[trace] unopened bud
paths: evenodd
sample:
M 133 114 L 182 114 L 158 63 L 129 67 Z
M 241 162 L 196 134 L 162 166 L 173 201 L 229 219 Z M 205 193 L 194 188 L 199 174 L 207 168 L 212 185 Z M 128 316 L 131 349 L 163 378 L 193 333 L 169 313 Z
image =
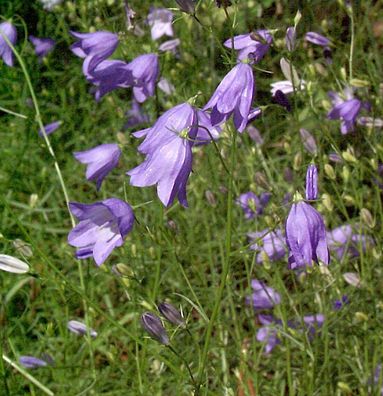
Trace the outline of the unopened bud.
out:
M 21 254 L 25 257 L 29 258 L 33 256 L 33 253 L 31 248 L 29 244 L 28 244 L 24 241 L 20 239 L 15 239 L 12 243 L 15 249 Z
M 361 280 L 358 274 L 353 272 L 348 272 L 343 274 L 343 277 L 346 282 L 347 283 L 352 286 L 359 288 L 361 287 Z
M 355 313 L 355 319 L 359 322 L 364 322 L 368 321 L 368 317 L 365 313 L 361 312 L 360 313 L 359 311 Z
M 370 228 L 374 228 L 375 226 L 375 221 L 371 213 L 368 209 L 364 208 L 362 208 L 360 212 L 360 217 L 363 223 L 367 225 Z
M 261 186 L 262 187 L 267 190 L 270 190 L 270 186 L 265 175 L 261 172 L 257 171 L 259 172 L 255 172 L 254 179 L 257 185 Z
M 310 164 L 308 168 L 306 174 L 306 199 L 309 200 L 316 200 L 318 197 L 318 172 L 317 168 L 314 164 Z
M 348 183 L 350 176 L 350 171 L 348 167 L 347 166 L 343 166 L 342 171 L 342 177 L 345 183 Z
M 333 167 L 329 164 L 325 164 L 324 167 L 325 174 L 327 175 L 329 179 L 334 180 L 336 179 L 336 175 Z
M 298 152 L 295 156 L 293 162 L 293 168 L 296 172 L 297 171 L 301 168 L 302 162 L 302 156 L 300 152 Z
M 209 204 L 213 207 L 215 207 L 217 204 L 216 199 L 212 191 L 208 190 L 205 192 L 205 196 Z
M 350 195 L 344 195 L 343 198 L 345 202 L 345 205 L 348 206 L 354 206 L 355 204 L 355 199 Z
M 334 211 L 333 210 L 333 204 L 331 198 L 329 194 L 323 194 L 322 197 L 322 201 L 325 208 L 330 212 Z
M 26 263 L 12 256 L 9 256 L 4 254 L 0 254 L 0 270 L 1 270 L 12 273 L 19 274 L 23 274 L 28 272 L 29 270 L 29 265 Z
M 141 323 L 143 328 L 155 339 L 159 342 L 164 345 L 169 345 L 170 343 L 169 338 L 165 329 L 159 317 L 149 312 L 145 312 L 141 317 Z
M 181 10 L 185 12 L 190 14 L 194 14 L 195 12 L 195 4 L 193 0 L 175 0 L 179 6 Z
M 38 195 L 33 193 L 33 194 L 30 195 L 29 202 L 29 206 L 32 208 L 34 208 L 36 205 L 38 201 Z
M 184 326 L 185 322 L 179 311 L 172 305 L 172 304 L 165 302 L 158 304 L 158 309 L 159 311 L 164 317 L 166 319 L 171 323 L 178 326 Z
M 339 390 L 348 394 L 352 394 L 352 390 L 346 383 L 342 382 L 338 382 L 337 385 L 337 386 Z
M 354 154 L 352 149 L 347 149 L 347 151 L 342 152 L 342 158 L 346 161 L 348 162 L 355 163 L 357 162 L 357 160 Z

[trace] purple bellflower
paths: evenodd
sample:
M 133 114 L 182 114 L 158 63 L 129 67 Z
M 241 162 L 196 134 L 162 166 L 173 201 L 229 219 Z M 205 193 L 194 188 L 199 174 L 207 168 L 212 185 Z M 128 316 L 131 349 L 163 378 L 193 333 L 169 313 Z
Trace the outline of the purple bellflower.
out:
M 357 117 L 363 105 L 361 101 L 353 97 L 353 93 L 351 88 L 346 88 L 343 93 L 343 97 L 337 93 L 332 91 L 328 93 L 329 96 L 333 103 L 333 107 L 326 116 L 330 119 L 334 120 L 341 119 L 341 133 L 346 134 L 350 132 L 353 132 Z
M 52 51 L 56 43 L 53 39 L 49 38 L 38 38 L 30 34 L 29 39 L 31 41 L 35 48 L 35 52 L 38 57 L 40 62 L 50 51 Z
M 320 46 L 325 47 L 329 46 L 330 42 L 330 40 L 324 36 L 318 33 L 314 32 L 307 32 L 305 36 L 305 40 L 309 42 Z
M 181 314 L 172 304 L 165 302 L 163 302 L 158 305 L 158 309 L 162 316 L 171 323 L 178 326 L 183 326 L 185 325 L 185 321 L 181 315 Z
M 287 247 L 282 233 L 282 230 L 278 229 L 274 231 L 270 231 L 266 228 L 265 230 L 258 232 L 247 233 L 248 238 L 252 241 L 257 241 L 250 246 L 250 250 L 254 250 L 259 252 L 256 257 L 256 263 L 261 264 L 267 259 L 271 261 L 277 261 L 281 259 L 285 256 Z
M 217 125 L 227 121 L 232 114 L 234 115 L 234 124 L 239 132 L 243 132 L 247 125 L 255 90 L 254 85 L 254 79 L 252 69 L 248 64 L 239 63 L 227 74 L 218 86 L 209 101 L 204 107 L 203 110 L 211 109 L 211 120 L 213 125 Z
M 44 126 L 44 128 L 46 135 L 49 135 L 56 131 L 61 125 L 62 123 L 62 121 L 57 121 L 53 122 Z M 42 137 L 43 137 L 43 133 L 41 129 L 39 129 L 38 134 Z
M 278 336 L 278 328 L 281 324 L 281 322 L 270 315 L 259 314 L 258 319 L 263 326 L 257 331 L 256 340 L 264 344 L 265 344 L 264 350 L 265 354 L 270 354 L 276 345 L 280 344 L 281 342 Z
M 285 41 L 287 50 L 291 52 L 295 49 L 296 41 L 296 28 L 294 27 L 288 27 L 286 31 Z
M 312 338 L 318 331 L 323 325 L 323 324 L 325 320 L 325 316 L 322 314 L 315 314 L 313 315 L 307 315 L 303 317 L 303 322 L 306 327 L 306 331 L 307 331 L 310 338 Z
M 257 30 L 257 31 L 247 34 L 236 36 L 234 38 L 234 49 L 238 51 L 238 60 L 242 61 L 248 59 L 254 63 L 258 63 L 265 55 L 269 49 L 273 39 L 271 34 L 266 30 Z M 224 42 L 224 46 L 228 48 L 232 48 L 232 41 L 233 40 L 229 39 Z
M 246 219 L 252 219 L 262 214 L 266 205 L 267 205 L 271 197 L 271 194 L 267 192 L 263 192 L 259 197 L 252 192 L 246 192 L 248 193 L 241 194 L 236 201 L 239 206 L 243 209 Z
M 84 74 L 86 75 L 91 71 L 102 61 L 106 59 L 113 54 L 119 43 L 118 37 L 116 34 L 106 31 L 99 31 L 92 33 L 81 33 L 70 31 L 72 36 L 79 40 L 70 47 L 70 48 L 75 55 L 81 58 L 85 58 L 83 69 Z
M 9 22 L 2 22 L 0 25 L 0 55 L 4 62 L 7 66 L 12 67 L 13 65 L 13 55 L 12 50 L 9 46 L 5 40 L 2 35 L 5 35 L 11 43 L 13 45 L 15 45 L 17 40 L 17 32 L 15 27 Z
M 76 256 L 80 259 L 84 259 L 92 256 L 98 266 L 102 264 L 111 253 L 114 248 L 122 245 L 125 237 L 132 230 L 134 222 L 134 214 L 130 205 L 125 202 L 115 198 L 111 198 L 103 201 L 90 204 L 84 204 L 72 202 L 69 205 L 72 214 L 80 220 L 79 224 L 68 234 L 68 243 L 77 248 Z
M 155 91 L 155 87 L 159 74 L 159 67 L 158 56 L 152 52 L 151 54 L 147 54 L 141 55 L 136 58 L 128 64 L 127 69 L 132 73 L 133 81 L 133 91 L 134 97 L 137 102 L 142 103 L 150 96 L 153 96 Z
M 19 359 L 19 363 L 24 367 L 28 369 L 34 369 L 42 367 L 45 367 L 49 364 L 44 360 L 40 359 L 33 356 L 29 356 L 28 355 L 24 356 L 20 356 Z
M 173 37 L 173 30 L 172 25 L 173 13 L 167 9 L 161 8 L 151 8 L 151 9 L 148 15 L 148 23 L 151 29 L 151 34 L 152 40 L 156 40 L 165 35 Z
M 333 305 L 333 309 L 337 311 L 344 307 L 344 305 L 348 305 L 350 303 L 349 299 L 347 295 L 342 295 L 341 299 L 335 301 Z
M 83 323 L 79 321 L 74 320 L 70 320 L 67 324 L 67 326 L 68 330 L 75 334 L 80 335 L 84 335 L 88 333 L 89 332 L 90 337 L 97 337 L 97 333 L 94 329 L 90 328 L 88 332 L 88 327 Z
M 262 282 L 256 279 L 252 279 L 251 286 L 254 291 L 251 296 L 246 299 L 247 303 L 252 305 L 255 310 L 272 309 L 276 305 L 280 304 L 281 298 L 279 294 L 272 288 L 267 286 Z
M 103 144 L 90 149 L 85 151 L 79 152 L 74 152 L 74 157 L 80 162 L 88 165 L 86 172 L 86 178 L 89 180 L 96 180 L 97 186 L 97 190 L 99 190 L 101 186 L 103 180 L 111 170 L 115 168 L 118 164 L 121 152 L 117 144 Z
M 289 251 L 289 268 L 294 269 L 302 267 L 311 266 L 313 261 L 316 262 L 320 261 L 327 266 L 330 260 L 327 244 L 325 227 L 323 219 L 319 212 L 306 202 L 301 201 L 292 204 L 286 223 L 286 240 Z
M 306 177 L 306 200 L 314 200 L 318 199 L 318 172 L 317 168 L 314 164 L 310 164 L 307 170 Z
M 124 127 L 127 128 L 133 128 L 139 125 L 144 124 L 149 122 L 149 115 L 142 112 L 140 104 L 136 101 L 132 100 L 131 108 L 126 112 L 126 116 L 128 117 L 127 122 L 126 122 Z
M 141 187 L 149 186 L 157 184 L 157 193 L 162 203 L 166 206 L 170 206 L 176 197 L 183 206 L 187 207 L 186 188 L 187 181 L 192 168 L 192 153 L 191 149 L 197 133 L 197 114 L 195 109 L 186 103 L 175 106 L 163 114 L 152 127 L 135 133 L 136 137 L 145 137 L 145 139 L 138 148 L 139 152 L 146 154 L 146 158 L 144 162 L 127 173 L 131 177 L 130 184 L 134 186 Z
M 159 317 L 152 313 L 146 311 L 141 317 L 141 324 L 144 329 L 150 334 L 150 336 L 159 342 L 164 345 L 169 345 L 170 341 L 167 333 Z

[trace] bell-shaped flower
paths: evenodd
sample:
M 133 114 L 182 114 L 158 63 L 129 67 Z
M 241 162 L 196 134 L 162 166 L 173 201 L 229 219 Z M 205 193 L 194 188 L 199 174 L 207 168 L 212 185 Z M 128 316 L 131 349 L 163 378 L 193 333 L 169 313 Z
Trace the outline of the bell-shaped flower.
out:
M 279 294 L 272 288 L 267 286 L 262 282 L 256 279 L 252 279 L 251 286 L 254 291 L 251 296 L 246 299 L 247 303 L 252 305 L 255 310 L 272 309 L 276 305 L 280 304 L 281 298 Z
M 254 63 L 258 63 L 262 59 L 269 49 L 272 42 L 272 35 L 266 30 L 257 30 L 257 31 L 247 34 L 236 36 L 235 35 L 233 39 L 234 43 L 234 49 L 238 51 L 238 60 L 248 60 Z M 232 39 L 229 39 L 224 42 L 224 46 L 228 48 L 232 48 Z
M 246 192 L 248 193 L 241 194 L 238 198 L 236 202 L 242 209 L 245 215 L 245 219 L 252 219 L 262 214 L 266 205 L 267 205 L 271 197 L 271 194 L 267 192 L 263 192 L 259 197 L 253 192 Z
M 145 139 L 138 148 L 141 153 L 146 154 L 146 158 L 144 162 L 127 173 L 131 177 L 130 184 L 139 187 L 151 186 L 157 184 L 157 193 L 162 203 L 166 206 L 170 206 L 176 197 L 183 206 L 187 207 L 186 188 L 186 184 L 192 168 L 192 153 L 191 149 L 197 133 L 197 118 L 196 111 L 190 104 L 185 103 L 174 107 L 163 114 L 156 122 L 153 127 L 134 133 L 135 137 L 145 137 Z
M 3 254 L 0 254 L 0 270 L 5 271 L 10 273 L 21 274 L 27 273 L 29 270 L 29 265 L 15 257 Z
M 80 259 L 84 259 L 92 256 L 99 267 L 107 258 L 115 247 L 122 246 L 124 240 L 128 233 L 132 230 L 134 222 L 134 214 L 130 205 L 125 202 L 115 198 L 111 198 L 103 201 L 90 204 L 86 204 L 71 202 L 69 205 L 72 214 L 80 220 L 79 224 L 72 229 L 68 236 L 68 243 L 77 248 L 76 256 Z
M 79 40 L 70 47 L 70 48 L 75 55 L 82 58 L 86 58 L 86 63 L 84 62 L 83 70 L 85 75 L 92 70 L 102 61 L 108 58 L 114 52 L 117 47 L 119 42 L 117 34 L 106 31 L 99 31 L 92 33 L 81 33 L 70 31 L 71 35 Z
M 281 342 L 278 336 L 278 329 L 281 325 L 280 321 L 276 320 L 273 316 L 260 314 L 258 315 L 258 319 L 262 325 L 258 330 L 256 336 L 256 340 L 264 344 L 264 350 L 265 354 L 270 354 L 276 345 L 280 344 Z
M 312 266 L 313 261 L 317 263 L 320 261 L 327 266 L 330 259 L 327 244 L 325 227 L 323 219 L 319 212 L 307 203 L 302 200 L 292 204 L 286 223 L 286 240 L 289 251 L 289 268 L 294 269 L 301 267 Z
M 79 321 L 75 320 L 72 320 L 68 321 L 67 326 L 68 330 L 75 334 L 80 335 L 84 335 L 88 333 L 92 337 L 97 337 L 97 333 L 94 329 L 90 328 L 88 330 L 88 327 L 83 323 Z
M 5 64 L 11 67 L 13 66 L 13 55 L 12 50 L 7 43 L 3 36 L 4 35 L 6 36 L 12 45 L 15 45 L 17 40 L 17 32 L 15 27 L 11 23 L 6 21 L 0 24 L 0 55 L 3 60 Z
M 101 186 L 103 180 L 111 170 L 113 170 L 118 164 L 121 152 L 117 144 L 103 144 L 90 149 L 85 151 L 79 152 L 74 152 L 74 157 L 83 164 L 87 164 L 86 177 L 89 180 L 95 180 L 97 184 L 97 190 L 99 190 Z
M 51 123 L 44 126 L 44 130 L 47 136 L 53 133 L 54 132 L 61 126 L 62 122 L 62 121 L 59 120 Z M 39 136 L 43 137 L 43 132 L 40 128 L 38 132 Z
M 158 309 L 162 316 L 171 323 L 178 326 L 183 326 L 185 325 L 185 321 L 181 315 L 181 314 L 172 304 L 165 302 L 163 302 L 158 305 Z
M 252 69 L 248 64 L 239 63 L 227 74 L 218 86 L 209 101 L 204 107 L 203 110 L 211 109 L 211 119 L 212 125 L 217 125 L 227 121 L 229 117 L 233 114 L 234 124 L 239 132 L 243 132 L 247 125 L 253 99 L 255 89 L 254 84 L 254 79 Z
M 141 55 L 136 58 L 128 64 L 127 69 L 132 72 L 133 82 L 133 91 L 134 97 L 137 102 L 142 103 L 150 96 L 154 95 L 156 83 L 159 75 L 159 67 L 158 56 L 152 52 L 151 54 L 147 54 Z
M 318 33 L 314 32 L 307 32 L 305 36 L 305 40 L 311 43 L 324 47 L 326 47 L 330 45 L 330 40 L 324 36 Z
M 29 39 L 31 41 L 35 48 L 35 52 L 38 57 L 40 62 L 50 51 L 52 51 L 56 43 L 53 39 L 49 38 L 39 38 L 32 35 L 31 36 L 30 34 Z
M 152 7 L 148 15 L 148 23 L 151 29 L 151 36 L 153 40 L 157 40 L 164 35 L 173 36 L 173 29 L 172 25 L 173 13 L 165 8 L 156 8 Z
M 271 231 L 265 228 L 265 230 L 257 232 L 248 233 L 247 235 L 250 241 L 255 242 L 250 247 L 250 249 L 258 252 L 256 258 L 256 262 L 261 265 L 265 260 L 276 261 L 283 259 L 286 254 L 287 247 L 283 235 L 282 230 L 278 229 Z
M 150 334 L 150 336 L 159 342 L 164 345 L 169 345 L 170 341 L 167 333 L 159 317 L 152 313 L 146 311 L 141 317 L 141 324 L 144 329 Z
M 308 168 L 306 174 L 306 200 L 314 200 L 318 199 L 318 172 L 317 168 L 314 164 L 310 164 Z

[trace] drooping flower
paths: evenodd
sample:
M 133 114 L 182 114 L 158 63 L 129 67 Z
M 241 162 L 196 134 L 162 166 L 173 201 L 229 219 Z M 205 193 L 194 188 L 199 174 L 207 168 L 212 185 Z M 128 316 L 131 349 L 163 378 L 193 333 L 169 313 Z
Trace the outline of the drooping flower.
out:
M 113 54 L 119 43 L 118 37 L 116 34 L 106 31 L 99 31 L 91 33 L 81 33 L 70 31 L 72 36 L 79 40 L 70 47 L 70 48 L 75 55 L 81 58 L 85 58 L 83 69 L 84 74 L 86 75 L 90 72 L 102 61 L 106 59 Z
M 124 5 L 126 20 L 126 26 L 128 31 L 133 31 L 134 29 L 134 25 L 132 21 L 133 21 L 136 15 L 136 13 L 130 6 L 126 0 Z
M 229 117 L 233 114 L 234 124 L 239 132 L 243 132 L 247 125 L 255 90 L 253 73 L 250 64 L 239 63 L 225 76 L 208 102 L 204 107 L 203 110 L 211 109 L 211 120 L 213 125 L 217 125 L 227 121 Z
M 172 25 L 173 13 L 165 8 L 156 8 L 152 7 L 148 15 L 148 23 L 151 29 L 151 36 L 154 41 L 165 35 L 173 37 L 173 30 Z
M 29 265 L 15 257 L 3 254 L 0 254 L 0 270 L 12 273 L 19 274 L 23 274 L 28 272 L 29 270 Z
M 247 303 L 252 305 L 255 310 L 272 309 L 276 305 L 280 304 L 281 300 L 280 294 L 272 288 L 267 286 L 262 282 L 256 279 L 252 279 L 251 286 L 254 291 L 251 296 L 246 299 Z
M 0 55 L 4 62 L 7 66 L 12 67 L 13 65 L 13 55 L 12 50 L 4 39 L 3 35 L 5 35 L 8 39 L 12 45 L 15 45 L 17 40 L 17 32 L 15 27 L 11 23 L 6 21 L 0 24 Z
M 44 126 L 44 128 L 46 135 L 49 135 L 56 131 L 61 125 L 62 123 L 62 121 L 57 121 L 53 122 Z M 42 137 L 43 137 L 43 131 L 40 129 L 39 128 L 38 134 Z
M 159 342 L 164 345 L 169 345 L 170 341 L 166 331 L 159 317 L 152 313 L 146 311 L 141 317 L 141 322 L 142 326 L 153 338 Z
M 183 326 L 185 325 L 185 321 L 178 310 L 171 304 L 166 302 L 163 302 L 158 305 L 158 309 L 162 316 L 166 319 L 171 323 L 178 326 Z
M 274 97 L 277 91 L 281 91 L 284 95 L 287 95 L 294 92 L 294 88 L 292 82 L 288 80 L 282 80 L 284 81 L 279 81 L 272 83 L 271 84 L 271 93 Z M 299 85 L 295 85 L 295 89 L 297 90 L 301 90 L 305 89 L 306 85 L 305 81 L 301 80 Z
M 24 355 L 19 357 L 19 363 L 24 367 L 28 369 L 34 369 L 42 367 L 45 367 L 49 364 L 44 360 L 40 359 L 33 356 Z
M 306 200 L 314 200 L 318 199 L 318 172 L 317 168 L 314 164 L 310 164 L 307 170 L 306 177 Z
M 309 153 L 314 155 L 317 154 L 317 147 L 315 139 L 310 132 L 303 128 L 301 128 L 300 131 L 301 140 L 304 147 Z
M 319 212 L 310 205 L 304 201 L 300 201 L 292 204 L 286 223 L 286 240 L 289 251 L 289 268 L 294 269 L 301 267 L 312 266 L 313 261 L 318 263 L 320 261 L 327 266 L 330 260 L 329 255 L 326 238 L 326 232 L 323 219 Z
M 158 56 L 152 52 L 151 54 L 147 54 L 141 55 L 136 58 L 128 64 L 127 69 L 131 71 L 133 78 L 133 92 L 136 102 L 143 103 L 149 96 L 153 96 L 155 91 L 155 86 L 158 78 L 159 72 L 159 67 Z
M 90 327 L 88 332 L 88 327 L 83 323 L 79 321 L 75 320 L 70 320 L 67 324 L 67 326 L 68 330 L 75 334 L 80 335 L 84 335 L 88 333 L 89 332 L 90 337 L 95 337 L 98 335 L 96 331 Z
M 122 245 L 125 237 L 132 230 L 134 222 L 134 216 L 132 208 L 125 202 L 115 198 L 111 198 L 103 201 L 90 204 L 86 204 L 71 202 L 69 205 L 71 211 L 80 221 L 78 225 L 68 234 L 68 243 L 73 246 L 78 248 L 76 254 L 77 258 L 84 259 L 92 256 L 98 266 L 102 264 L 111 253 L 114 248 Z
M 296 41 L 296 28 L 294 27 L 288 27 L 286 31 L 286 34 L 285 39 L 287 50 L 291 52 L 295 49 Z
M 136 101 L 132 100 L 131 108 L 126 112 L 126 116 L 128 117 L 127 122 L 126 122 L 124 127 L 127 128 L 132 128 L 139 125 L 149 122 L 149 118 L 148 114 L 144 113 L 141 108 L 140 104 Z
M 268 30 L 261 29 L 263 30 L 258 30 L 249 34 L 240 35 L 233 38 L 234 42 L 234 49 L 238 51 L 238 60 L 244 60 L 248 59 L 254 63 L 258 63 L 265 55 L 269 49 L 273 39 L 271 35 Z M 228 48 L 232 48 L 232 39 L 229 39 L 224 42 L 224 46 Z
M 111 170 L 113 170 L 118 164 L 121 152 L 117 144 L 103 144 L 90 149 L 85 151 L 79 152 L 75 152 L 74 155 L 75 158 L 82 163 L 88 165 L 86 172 L 86 178 L 89 180 L 96 180 L 97 186 L 97 190 L 99 190 L 101 186 L 103 180 Z
M 362 102 L 354 97 L 352 89 L 346 88 L 344 91 L 342 96 L 335 92 L 329 92 L 328 94 L 333 104 L 333 108 L 328 112 L 327 117 L 333 120 L 341 119 L 341 133 L 346 134 L 353 131 L 356 121 L 357 117 L 359 113 L 362 108 Z
M 251 250 L 254 250 L 259 252 L 256 257 L 256 263 L 261 264 L 267 259 L 271 261 L 277 261 L 281 259 L 285 256 L 287 247 L 283 235 L 282 230 L 278 229 L 274 231 L 270 231 L 266 228 L 265 230 L 257 232 L 248 233 L 247 235 L 250 241 L 256 241 L 250 247 Z
M 305 36 L 305 40 L 317 45 L 324 47 L 329 46 L 330 44 L 330 40 L 324 36 L 318 33 L 314 32 L 307 32 Z
M 35 48 L 35 52 L 38 57 L 40 61 L 51 51 L 52 51 L 56 43 L 54 39 L 48 38 L 39 38 L 32 35 L 31 36 L 30 34 L 29 39 L 31 41 Z
M 262 214 L 266 205 L 267 205 L 271 197 L 271 193 L 265 192 L 261 193 L 259 198 L 255 193 L 251 192 L 246 192 L 248 193 L 241 194 L 238 198 L 236 202 L 243 209 L 246 219 L 252 219 Z

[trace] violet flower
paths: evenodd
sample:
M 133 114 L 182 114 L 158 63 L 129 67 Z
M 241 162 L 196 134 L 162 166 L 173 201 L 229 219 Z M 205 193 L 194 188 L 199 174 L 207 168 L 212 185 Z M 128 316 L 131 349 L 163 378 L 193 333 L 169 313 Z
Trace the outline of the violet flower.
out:
M 44 126 L 44 128 L 46 135 L 49 135 L 56 131 L 61 125 L 62 123 L 62 121 L 57 121 L 53 122 Z M 42 137 L 44 136 L 43 133 L 44 132 L 40 129 L 39 128 L 38 134 Z
M 170 206 L 176 197 L 183 206 L 187 207 L 186 188 L 187 181 L 192 168 L 192 153 L 191 149 L 197 133 L 197 116 L 196 111 L 190 104 L 185 103 L 174 107 L 163 114 L 156 122 L 153 127 L 134 133 L 136 137 L 145 137 L 145 139 L 138 148 L 140 152 L 147 155 L 145 160 L 142 164 L 126 173 L 131 176 L 130 184 L 134 186 L 141 187 L 149 186 L 157 184 L 157 193 L 162 203 L 166 206 Z
M 268 30 L 257 30 L 257 31 L 247 34 L 236 36 L 233 38 L 234 42 L 234 49 L 238 51 L 238 60 L 242 61 L 248 59 L 254 63 L 258 63 L 265 55 L 269 49 L 273 39 L 271 35 Z M 224 42 L 224 46 L 228 48 L 232 48 L 232 39 L 229 39 Z
M 185 325 L 185 321 L 178 310 L 171 304 L 166 302 L 163 302 L 158 305 L 158 309 L 162 316 L 171 323 L 177 326 L 183 326 Z
M 96 66 L 102 61 L 106 59 L 113 54 L 119 43 L 118 37 L 116 34 L 106 31 L 99 31 L 92 33 L 81 33 L 70 31 L 72 36 L 79 40 L 79 41 L 73 44 L 70 48 L 75 55 L 81 58 L 86 58 L 83 66 L 83 70 L 85 75 L 89 72 L 93 71 Z
M 74 152 L 74 156 L 80 163 L 87 164 L 86 177 L 89 180 L 96 180 L 97 186 L 97 190 L 99 190 L 101 186 L 103 180 L 111 170 L 113 170 L 118 164 L 121 152 L 117 144 L 103 144 L 90 149 L 85 151 L 79 152 Z
M 126 112 L 126 116 L 128 117 L 127 121 L 125 124 L 124 128 L 132 128 L 139 125 L 150 122 L 149 121 L 149 115 L 142 112 L 140 104 L 136 101 L 132 100 L 131 108 Z
M 257 341 L 265 344 L 264 350 L 265 354 L 270 354 L 276 345 L 280 344 L 281 342 L 278 336 L 278 328 L 281 323 L 270 315 L 266 315 L 260 314 L 258 318 L 262 326 L 257 332 L 256 337 Z
M 276 103 L 283 107 L 289 112 L 292 110 L 291 105 L 286 95 L 280 90 L 276 90 L 274 95 L 273 98 Z
M 305 40 L 310 42 L 311 43 L 324 47 L 330 45 L 330 40 L 324 36 L 318 33 L 314 32 L 307 32 L 305 36 Z
M 8 39 L 12 45 L 15 45 L 17 40 L 17 32 L 15 27 L 11 23 L 6 21 L 0 24 L 0 55 L 4 62 L 7 66 L 12 67 L 13 65 L 13 54 L 12 50 L 7 43 L 3 37 L 4 34 Z
M 167 95 L 171 95 L 175 92 L 175 88 L 173 84 L 169 82 L 166 78 L 162 77 L 161 77 L 157 84 L 158 88 L 159 88 Z
M 152 7 L 148 15 L 148 23 L 151 29 L 151 34 L 152 40 L 156 40 L 165 35 L 169 36 L 173 36 L 173 30 L 172 25 L 173 13 L 165 8 L 156 8 Z
M 281 80 L 283 81 L 279 81 L 272 83 L 271 84 L 271 93 L 274 97 L 277 91 L 281 91 L 284 95 L 287 95 L 294 92 L 294 88 L 292 82 L 288 80 Z M 305 89 L 307 83 L 303 80 L 301 80 L 299 86 L 296 85 L 295 88 L 297 90 L 301 90 Z
M 45 367 L 49 364 L 44 360 L 40 359 L 33 356 L 29 356 L 25 355 L 27 356 L 20 356 L 19 359 L 19 363 L 24 367 L 28 369 L 34 369 L 42 367 Z
M 256 263 L 261 264 L 267 259 L 271 261 L 277 261 L 281 259 L 285 256 L 287 247 L 283 235 L 282 230 L 278 229 L 274 231 L 269 231 L 268 229 L 264 229 L 264 230 L 257 232 L 248 233 L 247 235 L 250 240 L 255 242 L 250 247 L 251 250 L 254 250 L 259 252 L 256 257 Z M 257 240 L 262 239 L 259 241 Z
M 97 337 L 97 333 L 94 329 L 90 328 L 88 332 L 88 327 L 83 323 L 79 321 L 74 320 L 70 320 L 67 324 L 67 326 L 68 330 L 75 334 L 80 335 L 86 335 L 89 331 L 89 335 L 92 337 Z
M 73 246 L 78 248 L 76 254 L 77 259 L 84 259 L 92 256 L 98 266 L 102 264 L 111 253 L 114 248 L 122 245 L 124 240 L 128 233 L 132 230 L 134 222 L 134 216 L 132 208 L 125 202 L 115 198 L 111 198 L 103 201 L 90 204 L 86 204 L 71 202 L 69 205 L 72 214 L 80 220 L 79 224 L 72 229 L 68 236 L 68 243 Z
M 169 345 L 170 341 L 166 331 L 159 317 L 149 312 L 145 312 L 141 317 L 141 324 L 144 329 L 157 341 L 164 345 Z
M 306 329 L 310 338 L 314 336 L 323 325 L 323 324 L 325 320 L 325 316 L 322 314 L 315 314 L 313 315 L 307 315 L 303 317 L 303 322 L 306 327 Z
M 314 200 L 318 199 L 318 172 L 317 168 L 314 164 L 310 164 L 307 170 L 306 177 L 306 200 Z
M 302 142 L 303 145 L 307 152 L 311 154 L 316 155 L 318 150 L 317 149 L 317 145 L 315 139 L 310 132 L 305 129 L 301 128 L 300 130 L 300 134 Z
M 326 238 L 326 232 L 323 219 L 319 212 L 303 200 L 292 204 L 286 223 L 286 240 L 289 251 L 289 268 L 294 269 L 302 267 L 311 266 L 313 261 L 316 262 L 320 261 L 327 266 L 330 260 L 329 255 Z
M 177 48 L 180 44 L 180 39 L 176 38 L 178 39 L 174 39 L 166 41 L 159 46 L 159 51 L 164 52 L 170 52 L 174 54 L 176 54 L 177 50 Z
M 343 295 L 341 298 L 341 299 L 335 301 L 333 305 L 333 309 L 336 310 L 336 311 L 342 309 L 344 305 L 348 305 L 350 303 L 349 299 L 347 295 Z
M 333 104 L 333 108 L 328 112 L 327 117 L 333 120 L 341 119 L 341 133 L 346 134 L 353 131 L 356 121 L 358 115 L 362 107 L 362 102 L 354 97 L 352 90 L 353 89 L 347 88 L 343 91 L 344 97 L 335 92 L 329 92 L 328 94 L 331 99 Z
M 234 124 L 239 132 L 243 132 L 247 125 L 253 99 L 255 89 L 254 86 L 254 79 L 252 69 L 248 64 L 239 63 L 225 76 L 210 99 L 208 103 L 204 106 L 203 110 L 211 109 L 211 120 L 213 125 L 217 125 L 227 121 L 229 117 L 233 114 Z
M 158 78 L 159 72 L 159 67 L 158 56 L 152 52 L 151 54 L 147 54 L 141 55 L 136 58 L 128 64 L 127 69 L 131 71 L 133 78 L 133 91 L 134 97 L 137 102 L 142 103 L 150 96 L 153 96 L 155 91 L 155 86 Z
M 263 192 L 259 197 L 252 192 L 246 192 L 248 193 L 241 194 L 238 198 L 236 202 L 243 209 L 246 219 L 252 219 L 262 214 L 266 205 L 267 205 L 271 197 L 271 194 L 267 192 Z
M 254 291 L 251 296 L 246 298 L 246 302 L 252 305 L 255 310 L 272 309 L 276 305 L 280 304 L 281 298 L 279 294 L 272 288 L 267 286 L 262 282 L 256 279 L 252 279 L 251 286 Z
M 35 48 L 35 52 L 38 57 L 40 62 L 50 51 L 52 51 L 56 43 L 53 39 L 49 38 L 38 38 L 30 34 L 29 39 L 31 41 Z
M 288 27 L 286 31 L 285 41 L 286 43 L 287 50 L 291 52 L 295 49 L 296 41 L 296 28 L 294 27 Z

